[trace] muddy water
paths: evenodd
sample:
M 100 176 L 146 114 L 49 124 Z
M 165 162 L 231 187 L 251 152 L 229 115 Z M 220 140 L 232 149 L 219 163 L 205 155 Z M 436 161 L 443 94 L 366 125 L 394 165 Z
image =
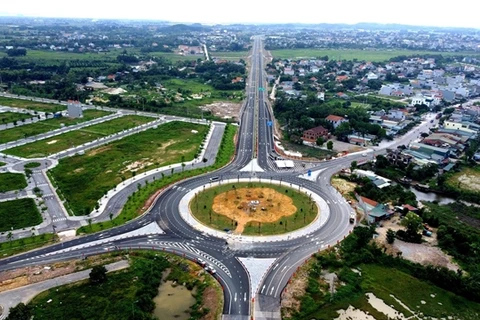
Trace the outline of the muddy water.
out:
M 172 282 L 173 281 L 162 281 L 159 287 L 158 295 L 153 300 L 156 306 L 153 314 L 157 319 L 166 320 L 188 320 L 190 317 L 189 311 L 191 306 L 195 303 L 195 298 L 193 297 L 194 291 L 190 291 L 185 287 Z

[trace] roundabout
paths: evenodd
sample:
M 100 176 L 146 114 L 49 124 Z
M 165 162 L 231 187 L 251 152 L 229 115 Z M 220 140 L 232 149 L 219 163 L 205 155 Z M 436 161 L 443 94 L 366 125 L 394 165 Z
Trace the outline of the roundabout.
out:
M 190 210 L 195 218 L 205 225 L 217 230 L 231 232 L 236 235 L 256 235 L 260 236 L 280 234 L 290 232 L 308 225 L 317 217 L 318 207 L 309 196 L 290 187 L 264 183 L 230 183 L 208 188 L 196 194 L 190 203 Z
M 264 242 L 288 240 L 304 236 L 320 229 L 329 220 L 330 210 L 328 204 L 321 196 L 302 186 L 293 184 L 288 185 L 280 180 L 272 180 L 268 184 L 259 179 L 243 179 L 226 180 L 212 183 L 207 188 L 205 185 L 197 187 L 186 193 L 179 203 L 179 211 L 184 221 L 197 230 L 205 234 L 233 241 L 248 242 Z

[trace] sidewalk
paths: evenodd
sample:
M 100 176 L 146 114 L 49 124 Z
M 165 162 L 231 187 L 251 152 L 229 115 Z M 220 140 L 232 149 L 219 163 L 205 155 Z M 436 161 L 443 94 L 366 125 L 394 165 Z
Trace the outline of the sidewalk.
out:
M 82 271 L 36 283 L 0 293 L 0 306 L 4 312 L 0 315 L 0 319 L 4 319 L 8 314 L 10 308 L 15 306 L 19 303 L 22 302 L 26 304 L 37 295 L 42 292 L 51 288 L 79 281 L 84 279 L 88 279 L 91 269 L 87 269 Z M 129 261 L 123 260 L 105 266 L 108 272 L 124 269 L 129 267 Z

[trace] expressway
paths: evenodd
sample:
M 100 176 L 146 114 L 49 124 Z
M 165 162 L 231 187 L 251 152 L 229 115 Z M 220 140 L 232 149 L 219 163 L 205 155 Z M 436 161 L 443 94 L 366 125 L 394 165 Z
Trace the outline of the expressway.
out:
M 348 219 L 352 210 L 345 200 L 330 184 L 330 177 L 341 169 L 349 166 L 352 161 L 360 161 L 371 158 L 371 152 L 367 158 L 359 154 L 352 154 L 342 158 L 320 163 L 310 170 L 318 173 L 316 179 L 311 180 L 301 177 L 306 171 L 293 173 L 289 171 L 278 172 L 268 157 L 274 151 L 273 128 L 273 116 L 263 89 L 265 85 L 264 60 L 261 37 L 254 37 L 253 42 L 251 64 L 246 90 L 246 98 L 242 107 L 235 156 L 230 164 L 219 170 L 182 181 L 164 190 L 147 213 L 130 223 L 96 234 L 85 236 L 12 257 L 0 260 L 0 270 L 4 270 L 97 254 L 115 250 L 125 250 L 142 248 L 172 252 L 193 260 L 200 258 L 204 260 L 216 270 L 214 277 L 221 283 L 224 290 L 224 319 L 245 320 L 252 318 L 266 320 L 280 319 L 280 300 L 284 288 L 298 267 L 314 253 L 343 239 L 353 229 Z M 199 187 L 211 184 L 211 177 L 218 177 L 218 180 L 255 178 L 275 180 L 299 186 L 305 190 L 319 195 L 328 203 L 329 217 L 321 228 L 309 233 L 275 242 L 255 242 L 244 245 L 232 246 L 222 238 L 206 234 L 194 228 L 181 218 L 179 211 L 181 201 L 189 191 Z M 258 291 L 252 294 L 250 276 L 244 265 L 240 262 L 239 257 L 250 258 L 275 258 L 276 260 L 264 274 L 258 286 Z M 156 234 L 135 234 L 134 231 L 153 224 L 157 225 L 163 232 Z M 112 210 L 118 210 L 123 203 L 112 198 L 109 204 Z M 121 193 L 123 198 L 127 197 L 129 192 L 135 191 L 135 185 Z M 256 170 L 240 170 L 249 167 L 253 160 L 257 165 Z

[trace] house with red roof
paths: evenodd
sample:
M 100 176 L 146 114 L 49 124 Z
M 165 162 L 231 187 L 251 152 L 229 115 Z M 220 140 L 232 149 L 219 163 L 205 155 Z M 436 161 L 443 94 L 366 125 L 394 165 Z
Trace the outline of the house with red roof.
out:
M 316 141 L 319 137 L 323 137 L 328 140 L 329 134 L 328 129 L 327 129 L 322 126 L 317 126 L 319 127 L 312 128 L 304 131 L 302 136 L 302 140 L 309 142 L 316 142 Z
M 330 115 L 326 118 L 327 122 L 328 122 L 332 124 L 335 130 L 341 123 L 345 122 L 348 122 L 348 120 L 340 116 L 332 115 Z

